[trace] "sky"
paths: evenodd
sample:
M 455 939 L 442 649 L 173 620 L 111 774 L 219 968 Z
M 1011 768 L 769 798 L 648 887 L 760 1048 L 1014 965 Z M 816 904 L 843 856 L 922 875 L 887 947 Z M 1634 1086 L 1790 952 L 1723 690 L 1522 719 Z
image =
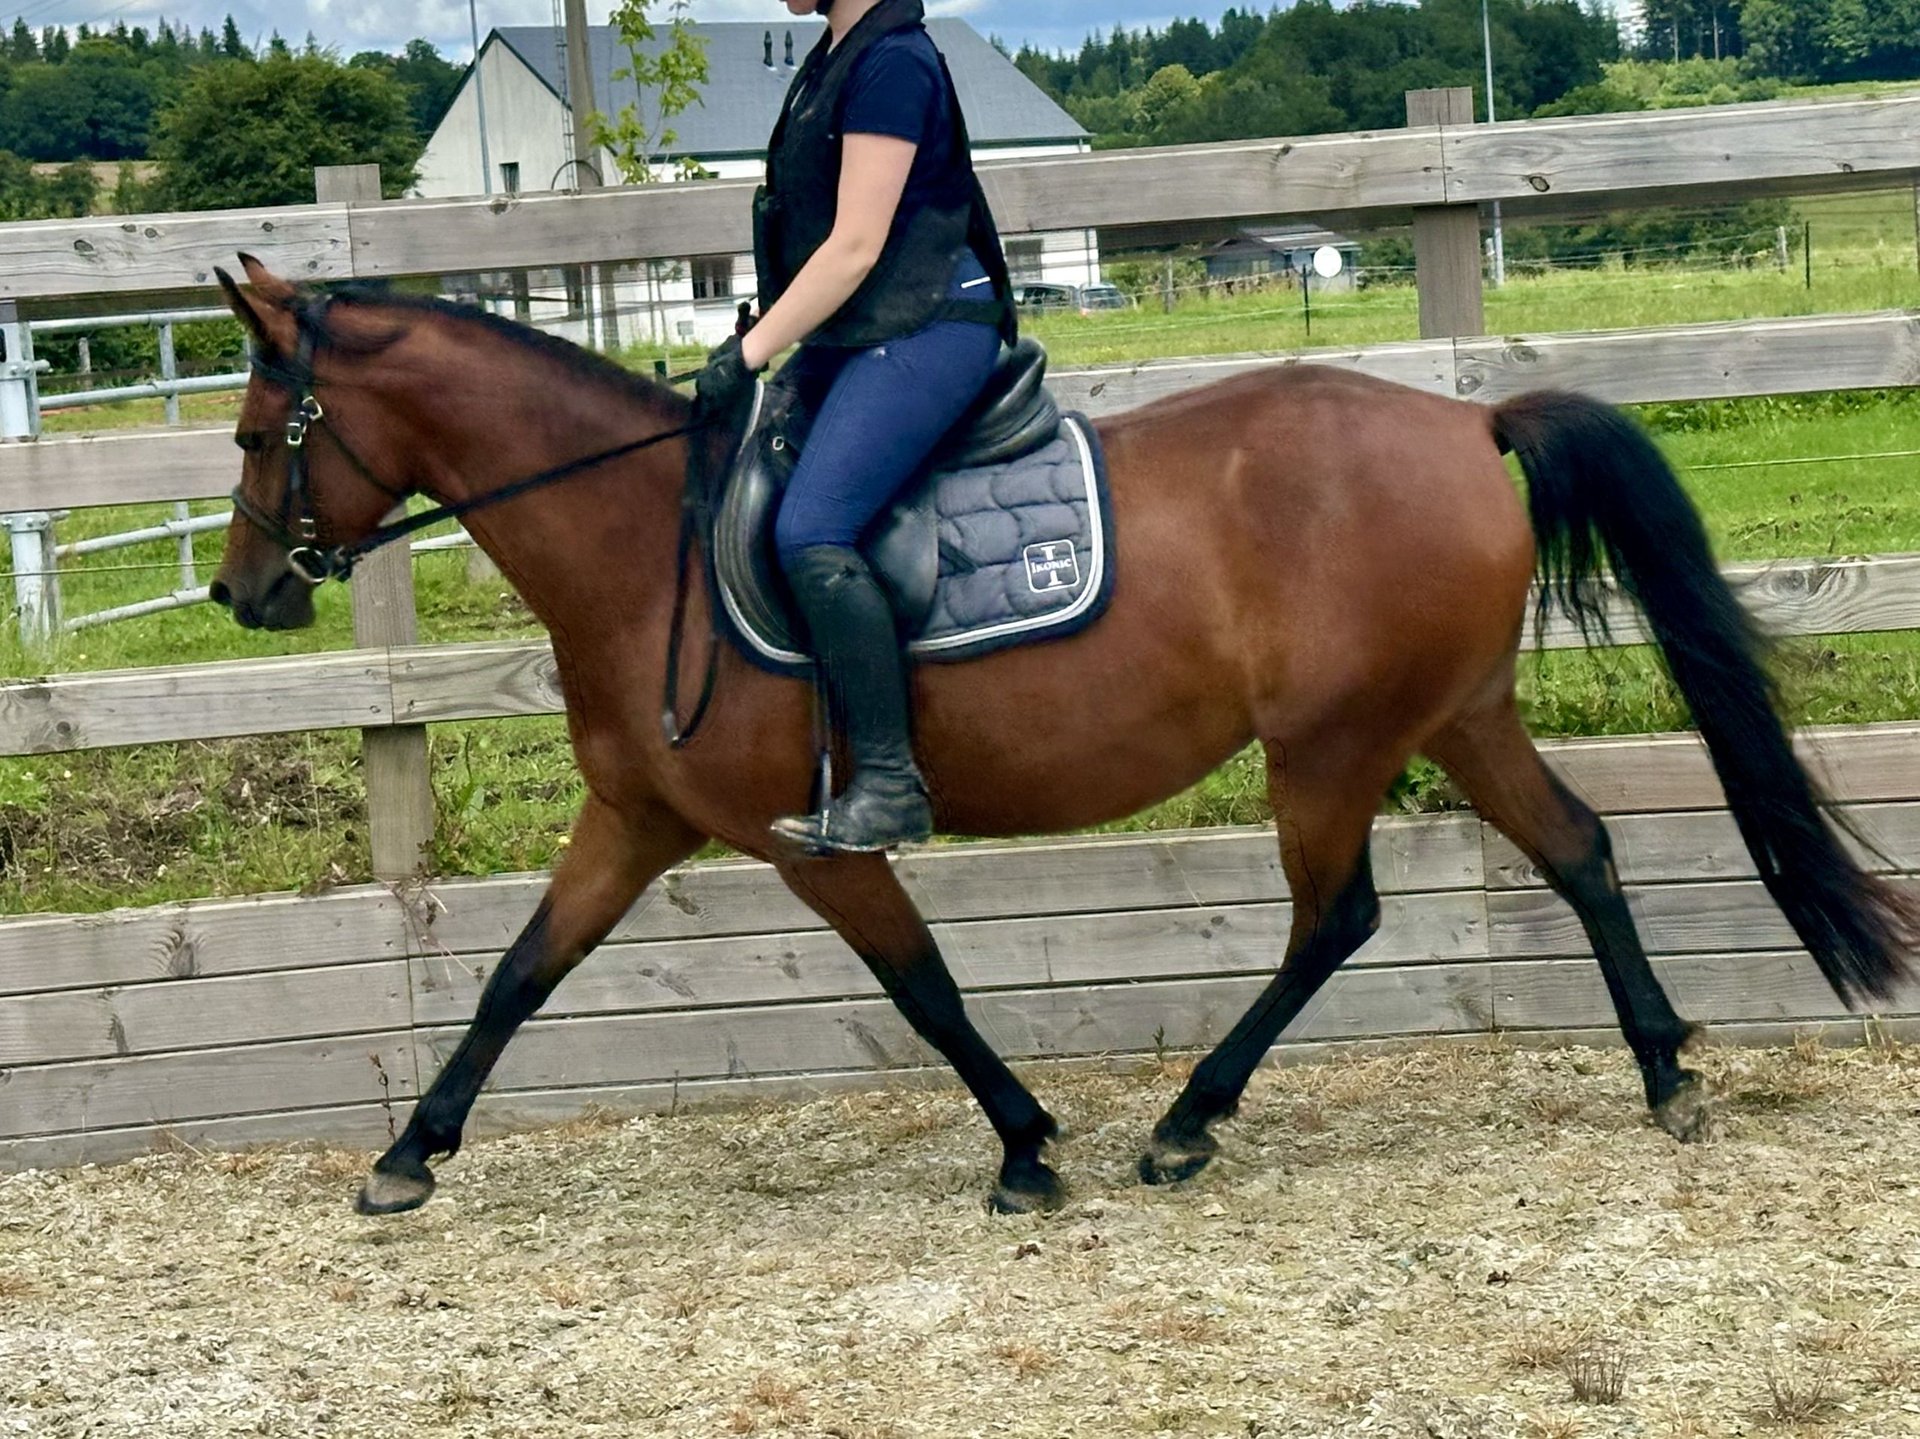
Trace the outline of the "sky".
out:
M 127 22 L 153 28 L 160 16 L 218 30 L 225 15 L 232 12 L 248 39 L 263 42 L 275 29 L 296 42 L 310 31 L 320 43 L 348 53 L 366 49 L 393 49 L 416 35 L 431 38 L 448 58 L 463 62 L 470 56 L 467 0 L 280 0 L 181 0 L 157 5 L 148 0 L 116 5 L 113 0 L 0 0 L 0 25 L 10 25 L 13 14 L 23 14 L 31 25 Z M 1076 50 L 1087 32 L 1120 24 L 1129 28 L 1162 27 L 1173 18 L 1194 14 L 1213 22 L 1234 0 L 1026 0 L 928 0 L 930 14 L 964 16 L 981 32 L 998 36 L 1017 48 L 1023 42 L 1050 49 Z M 556 0 L 475 0 L 482 36 L 493 25 L 552 23 Z M 780 0 L 693 0 L 694 16 L 704 20 L 778 20 L 788 13 Z M 605 21 L 610 0 L 587 0 L 590 20 Z M 1268 0 L 1251 0 L 1262 9 Z

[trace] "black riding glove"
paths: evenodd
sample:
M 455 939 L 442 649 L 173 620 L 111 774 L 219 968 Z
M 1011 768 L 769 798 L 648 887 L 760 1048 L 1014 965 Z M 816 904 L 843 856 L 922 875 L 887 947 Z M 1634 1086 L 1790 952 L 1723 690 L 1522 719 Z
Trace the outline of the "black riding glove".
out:
M 722 416 L 732 414 L 751 394 L 755 375 L 745 361 L 739 337 L 731 337 L 710 352 L 706 363 L 695 379 L 696 404 L 700 412 L 707 415 Z

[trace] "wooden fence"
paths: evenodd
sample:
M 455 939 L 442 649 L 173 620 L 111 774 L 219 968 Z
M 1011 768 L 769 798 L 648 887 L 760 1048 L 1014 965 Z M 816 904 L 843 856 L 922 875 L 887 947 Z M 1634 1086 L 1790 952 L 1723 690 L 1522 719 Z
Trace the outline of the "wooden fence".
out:
M 1478 205 L 1497 198 L 1512 212 L 1567 213 L 1632 203 L 1885 187 L 1920 175 L 1920 98 L 1784 104 L 1472 127 L 1457 91 L 1410 97 L 1408 131 L 1118 153 L 994 166 L 987 182 L 1008 231 L 1096 226 L 1106 235 L 1167 241 L 1282 212 L 1344 221 L 1414 220 L 1425 340 L 1310 357 L 1481 401 L 1553 384 L 1628 402 L 1911 385 L 1920 380 L 1920 314 L 1909 312 L 1524 338 L 1479 337 Z M 118 1157 L 147 1147 L 163 1129 L 197 1145 L 307 1136 L 377 1141 L 397 1121 L 464 1021 L 486 970 L 532 908 L 540 876 L 425 883 L 386 886 L 0 923 L 0 1167 Z M 1285 893 L 1270 835 L 1231 830 L 1194 835 L 925 850 L 901 860 L 992 1040 L 1011 1057 L 1126 1054 L 1211 1043 L 1273 970 L 1286 929 Z M 757 866 L 688 868 L 655 888 L 508 1055 L 482 1114 L 496 1125 L 573 1112 L 586 1103 L 650 1105 L 771 1087 L 840 1085 L 921 1072 L 928 1059 L 847 951 Z M 65 308 L 206 287 L 211 265 L 240 248 L 301 279 L 407 274 L 723 252 L 745 246 L 742 187 L 718 183 L 488 201 L 332 202 L 283 210 L 0 226 L 0 306 Z M 1611 1026 L 1611 1009 L 1576 922 L 1511 849 L 1468 814 L 1381 822 L 1374 847 L 1388 914 L 1382 932 L 1286 1037 L 1290 1043 L 1485 1032 L 1579 1034 Z M 377 598 L 387 616 L 360 649 L 324 655 L 63 676 L 0 687 L 0 754 L 340 727 L 415 734 L 428 722 L 553 712 L 560 703 L 544 644 L 408 646 L 409 596 L 388 586 Z M 1556 744 L 1553 762 L 1614 824 L 1625 876 L 1658 967 L 1690 1015 L 1753 1036 L 1839 1018 L 1837 1006 L 1752 876 L 1697 741 L 1666 736 Z M 223 495 L 236 469 L 225 431 L 59 438 L 0 448 L 0 511 Z M 1775 629 L 1804 635 L 1920 627 L 1920 557 L 1742 566 L 1747 593 Z M 1813 731 L 1802 745 L 1902 877 L 1920 866 L 1920 724 Z M 1243 356 L 1091 368 L 1058 377 L 1063 398 L 1101 414 L 1277 359 Z M 417 745 L 368 779 L 377 856 L 418 852 L 422 763 Z M 330 177 L 321 193 L 356 194 L 351 177 Z

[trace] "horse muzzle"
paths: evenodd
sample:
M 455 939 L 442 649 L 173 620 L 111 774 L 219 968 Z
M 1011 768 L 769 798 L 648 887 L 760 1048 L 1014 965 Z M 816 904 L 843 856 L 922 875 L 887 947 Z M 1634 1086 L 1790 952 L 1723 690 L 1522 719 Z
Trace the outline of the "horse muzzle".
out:
M 242 628 L 278 631 L 300 629 L 311 625 L 315 618 L 312 584 L 289 567 L 281 570 L 262 591 L 217 576 L 209 586 L 209 600 L 227 609 Z

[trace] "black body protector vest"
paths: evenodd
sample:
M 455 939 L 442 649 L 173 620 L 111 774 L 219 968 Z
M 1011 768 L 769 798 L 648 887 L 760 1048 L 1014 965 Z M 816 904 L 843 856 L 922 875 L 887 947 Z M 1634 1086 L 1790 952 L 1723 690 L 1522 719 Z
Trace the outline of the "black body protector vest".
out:
M 971 162 L 969 138 L 952 79 L 940 57 L 953 137 L 951 161 L 930 200 L 911 213 L 898 213 L 877 266 L 843 307 L 807 339 L 808 343 L 840 347 L 870 346 L 914 332 L 940 319 L 969 318 L 994 323 L 1008 344 L 1016 338 L 1011 286 L 997 231 Z M 844 91 L 861 57 L 882 37 L 923 23 L 923 0 L 882 0 L 832 49 L 830 32 L 811 51 L 794 80 L 769 145 L 767 177 L 754 200 L 754 244 L 761 313 L 769 310 L 834 228 L 843 150 L 841 113 Z M 990 277 L 991 301 L 951 300 L 948 290 L 960 256 L 970 246 Z

